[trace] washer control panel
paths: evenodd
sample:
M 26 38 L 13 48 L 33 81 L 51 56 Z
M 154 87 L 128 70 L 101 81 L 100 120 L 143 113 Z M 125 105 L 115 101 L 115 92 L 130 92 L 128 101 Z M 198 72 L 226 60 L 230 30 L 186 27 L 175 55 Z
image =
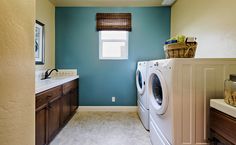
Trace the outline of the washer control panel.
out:
M 158 66 L 159 64 L 160 63 L 156 62 L 155 61 L 154 66 Z

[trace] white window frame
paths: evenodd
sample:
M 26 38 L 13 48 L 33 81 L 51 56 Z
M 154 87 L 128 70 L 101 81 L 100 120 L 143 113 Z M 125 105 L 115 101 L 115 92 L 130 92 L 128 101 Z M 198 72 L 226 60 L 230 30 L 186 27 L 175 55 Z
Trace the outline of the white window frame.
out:
M 101 39 L 102 31 L 99 31 L 99 59 L 102 60 L 124 60 L 128 59 L 128 48 L 129 48 L 128 46 L 129 42 L 128 44 L 129 38 L 129 33 L 127 30 L 126 35 L 127 40 L 120 39 L 122 40 L 116 39 L 103 39 L 103 40 Z M 102 55 L 103 49 L 102 51 L 103 47 L 102 46 L 103 42 L 125 42 L 125 52 L 123 53 L 127 54 L 125 56 L 117 57 L 103 57 Z

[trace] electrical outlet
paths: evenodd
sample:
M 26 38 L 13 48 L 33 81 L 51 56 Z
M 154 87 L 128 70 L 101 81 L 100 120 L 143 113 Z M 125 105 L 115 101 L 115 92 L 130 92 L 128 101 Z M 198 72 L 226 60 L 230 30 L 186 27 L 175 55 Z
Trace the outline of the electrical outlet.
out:
M 112 97 L 112 102 L 115 102 L 116 100 L 115 96 Z

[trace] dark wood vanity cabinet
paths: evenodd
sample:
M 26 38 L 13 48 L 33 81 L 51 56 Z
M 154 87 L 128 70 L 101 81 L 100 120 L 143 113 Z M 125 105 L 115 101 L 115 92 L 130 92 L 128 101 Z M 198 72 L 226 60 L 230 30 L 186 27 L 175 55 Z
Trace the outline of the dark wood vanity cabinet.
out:
M 70 101 L 71 99 L 71 107 L 70 105 L 71 109 L 70 107 L 71 110 L 69 111 L 74 112 L 76 110 L 79 102 L 78 101 L 78 96 L 77 98 L 78 94 L 78 91 L 75 89 L 74 88 L 71 92 L 70 98 L 71 96 Z
M 67 117 L 69 116 L 75 112 L 78 106 L 78 101 L 77 103 L 78 97 L 78 81 L 72 81 L 67 83 L 66 83 L 62 85 L 62 91 L 63 95 L 62 99 L 61 103 L 62 101 L 61 112 L 61 125 L 65 125 L 68 121 L 70 118 Z
M 36 128 L 35 126 L 36 132 L 36 138 L 35 136 L 36 141 L 36 145 L 45 145 L 47 144 L 46 133 L 47 124 L 46 122 L 47 118 L 46 120 L 47 116 L 47 108 L 45 107 L 40 108 L 37 112 L 36 110 L 36 125 L 35 123 Z
M 48 110 L 48 140 L 51 141 L 59 131 L 60 127 L 60 98 L 58 98 L 54 100 L 50 102 L 49 101 Z
M 69 120 L 74 114 L 75 113 L 77 108 L 78 108 L 78 102 L 76 102 L 78 99 L 78 79 L 74 80 L 64 84 L 48 90 L 41 93 L 36 94 L 36 145 L 45 145 L 49 144 L 58 133 L 61 129 Z
M 224 113 L 213 108 L 211 108 L 210 111 L 210 126 L 211 144 L 214 145 L 236 145 L 236 118 L 235 118 Z
M 63 95 L 63 97 L 61 99 L 61 117 L 60 119 L 61 125 L 65 125 L 67 122 L 69 118 L 70 112 L 70 98 L 69 94 L 65 94 L 67 95 Z
M 74 112 L 77 108 L 78 104 L 78 96 L 77 98 L 78 94 L 78 90 L 77 92 L 79 85 L 77 81 L 72 81 L 74 82 L 64 84 L 63 87 L 63 94 L 66 95 L 70 96 L 70 113 Z

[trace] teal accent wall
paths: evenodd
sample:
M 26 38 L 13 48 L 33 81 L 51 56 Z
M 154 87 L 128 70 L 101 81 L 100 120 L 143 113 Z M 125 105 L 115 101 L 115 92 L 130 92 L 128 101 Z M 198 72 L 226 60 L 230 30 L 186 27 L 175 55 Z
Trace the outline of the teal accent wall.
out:
M 80 96 L 80 106 L 134 106 L 137 104 L 135 76 L 136 66 L 137 61 L 146 60 L 160 59 L 164 58 L 163 44 L 170 36 L 170 7 L 135 7 L 117 8 L 83 7 L 58 7 L 56 10 L 56 68 L 77 68 L 80 78 L 80 86 L 79 90 Z M 129 33 L 129 56 L 128 60 L 99 60 L 99 45 L 98 38 L 99 34 L 96 30 L 96 13 L 100 12 L 125 12 L 132 13 L 132 32 Z M 116 96 L 116 101 L 114 104 L 111 100 L 111 96 Z

